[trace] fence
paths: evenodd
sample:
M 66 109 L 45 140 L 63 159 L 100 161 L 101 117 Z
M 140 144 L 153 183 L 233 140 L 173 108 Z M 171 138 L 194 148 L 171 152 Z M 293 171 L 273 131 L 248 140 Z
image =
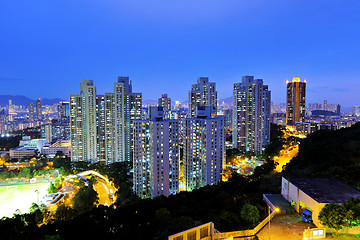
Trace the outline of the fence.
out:
M 47 182 L 54 181 L 54 178 L 34 178 L 32 179 L 9 179 L 0 181 L 0 186 L 17 185 L 22 185 L 38 183 L 43 183 Z

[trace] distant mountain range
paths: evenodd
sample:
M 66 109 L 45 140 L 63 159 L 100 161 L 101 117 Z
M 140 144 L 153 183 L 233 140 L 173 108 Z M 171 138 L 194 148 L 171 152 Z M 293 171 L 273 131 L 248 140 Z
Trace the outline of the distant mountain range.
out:
M 223 98 L 218 100 L 218 104 L 220 104 L 220 105 L 224 102 L 226 104 L 232 104 L 233 100 L 233 99 L 232 95 L 231 97 Z
M 232 95 L 231 97 L 223 98 L 218 100 L 218 103 L 221 104 L 224 102 L 226 104 L 232 104 L 233 99 Z M 143 100 L 143 105 L 152 104 L 158 104 L 158 101 L 157 100 L 153 100 L 149 99 L 147 100 Z M 181 101 L 182 104 L 188 104 L 188 100 L 183 100 L 185 101 Z M 173 106 L 175 103 L 173 100 L 172 102 Z
M 12 104 L 14 105 L 29 106 L 27 105 L 31 102 L 33 102 L 35 105 L 36 99 L 31 99 L 25 96 L 17 95 L 16 96 L 10 95 L 0 95 L 0 106 L 4 107 L 9 105 L 9 100 L 12 100 Z M 65 101 L 63 99 L 57 98 L 47 99 L 49 98 L 43 98 L 42 100 L 41 98 L 42 104 L 43 105 L 52 105 L 61 101 Z

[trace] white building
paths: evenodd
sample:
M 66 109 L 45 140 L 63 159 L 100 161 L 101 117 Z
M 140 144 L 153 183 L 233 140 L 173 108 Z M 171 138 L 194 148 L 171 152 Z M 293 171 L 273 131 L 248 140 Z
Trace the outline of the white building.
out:
M 184 170 L 185 186 L 187 191 L 191 191 L 207 185 L 212 185 L 222 181 L 222 174 L 225 162 L 225 121 L 224 116 L 213 117 L 215 109 L 214 107 L 204 107 L 198 106 L 197 109 L 196 117 L 192 118 L 188 118 L 184 120 Z
M 263 85 L 263 79 L 256 79 L 252 76 L 242 76 L 242 83 L 235 83 L 233 93 L 233 116 L 232 125 L 233 133 L 232 137 L 233 141 L 233 147 L 245 151 L 251 151 L 261 153 L 264 146 L 270 144 L 270 116 L 271 94 L 267 85 Z
M 9 154 L 12 159 L 15 158 L 20 160 L 21 159 L 25 157 L 30 157 L 34 155 L 36 151 L 41 152 L 47 141 L 46 139 L 31 139 L 30 136 L 24 136 L 22 140 L 20 140 L 19 147 L 12 149 L 10 149 Z
M 339 181 L 334 179 L 324 178 L 293 178 L 287 179 L 283 177 L 282 180 L 282 186 L 281 195 L 293 206 L 295 210 L 299 213 L 306 209 L 312 212 L 312 220 L 316 226 L 321 226 L 319 221 L 318 216 L 323 207 L 328 203 L 339 203 L 339 204 L 347 202 L 351 197 L 358 198 L 360 197 L 360 192 L 357 190 Z
M 135 193 L 142 198 L 151 197 L 151 198 L 162 195 L 166 196 L 178 194 L 179 190 L 179 160 L 180 156 L 179 149 L 179 121 L 174 119 L 163 119 L 163 114 L 162 107 L 150 107 L 150 120 L 138 120 L 134 121 L 134 139 L 133 166 L 134 170 L 133 179 L 133 188 Z
M 92 80 L 84 80 L 81 89 L 81 94 L 77 95 L 70 95 L 70 120 L 71 142 L 71 153 L 72 161 L 92 161 L 90 162 L 102 161 L 109 163 L 120 161 L 132 161 L 132 155 L 133 142 L 132 144 L 133 124 L 134 120 L 141 119 L 142 114 L 141 110 L 142 100 L 142 93 L 132 93 L 132 86 L 128 77 L 119 77 L 118 82 L 114 83 L 114 93 L 105 93 L 105 95 L 96 95 L 96 90 Z
M 70 155 L 70 140 L 60 140 L 50 145 L 46 145 L 42 148 L 40 152 L 43 154 L 47 155 L 47 156 L 52 158 L 55 157 L 56 153 L 60 151 L 61 152 L 65 155 L 68 156 Z

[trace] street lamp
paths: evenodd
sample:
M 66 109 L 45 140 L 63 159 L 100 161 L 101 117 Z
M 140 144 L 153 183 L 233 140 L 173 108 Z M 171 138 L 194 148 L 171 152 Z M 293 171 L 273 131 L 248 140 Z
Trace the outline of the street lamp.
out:
M 268 208 L 269 220 L 268 224 L 269 222 L 269 240 L 270 240 L 270 234 L 271 230 L 270 225 L 271 216 L 269 215 L 271 215 L 270 212 L 271 210 L 269 205 Z M 280 209 L 279 208 L 275 208 L 274 210 L 275 212 L 279 212 Z
M 35 190 L 35 193 L 37 193 L 37 205 L 39 205 L 39 191 L 37 190 Z

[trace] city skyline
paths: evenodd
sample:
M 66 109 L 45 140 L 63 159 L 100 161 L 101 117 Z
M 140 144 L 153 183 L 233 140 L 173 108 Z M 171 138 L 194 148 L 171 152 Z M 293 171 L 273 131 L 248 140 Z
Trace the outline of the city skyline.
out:
M 233 84 L 240 81 L 243 75 L 253 75 L 265 80 L 273 93 L 273 103 L 284 103 L 286 99 L 286 80 L 290 80 L 295 76 L 308 80 L 307 93 L 307 103 L 322 102 L 325 98 L 330 103 L 338 103 L 347 107 L 358 104 L 357 93 L 360 88 L 358 78 L 360 74 L 358 57 L 360 50 L 357 40 L 360 34 L 359 26 L 360 20 L 356 10 L 360 5 L 358 1 L 315 1 L 290 2 L 284 1 L 258 1 L 254 3 L 228 0 L 227 3 L 214 1 L 150 2 L 142 1 L 132 2 L 128 1 L 114 2 L 109 0 L 98 2 L 78 1 L 76 3 L 67 0 L 59 2 L 16 2 L 4 1 L 0 3 L 0 19 L 4 24 L 2 28 L 3 37 L 0 42 L 4 46 L 0 60 L 0 81 L 2 85 L 1 95 L 23 95 L 33 98 L 48 98 L 54 96 L 67 100 L 67 96 L 77 90 L 81 80 L 93 80 L 98 83 L 98 91 L 109 92 L 116 76 L 129 76 L 136 84 L 135 91 L 144 93 L 143 99 L 157 100 L 165 92 L 174 100 L 185 101 L 191 84 L 199 77 L 209 77 L 209 81 L 217 83 L 218 99 L 230 97 Z

